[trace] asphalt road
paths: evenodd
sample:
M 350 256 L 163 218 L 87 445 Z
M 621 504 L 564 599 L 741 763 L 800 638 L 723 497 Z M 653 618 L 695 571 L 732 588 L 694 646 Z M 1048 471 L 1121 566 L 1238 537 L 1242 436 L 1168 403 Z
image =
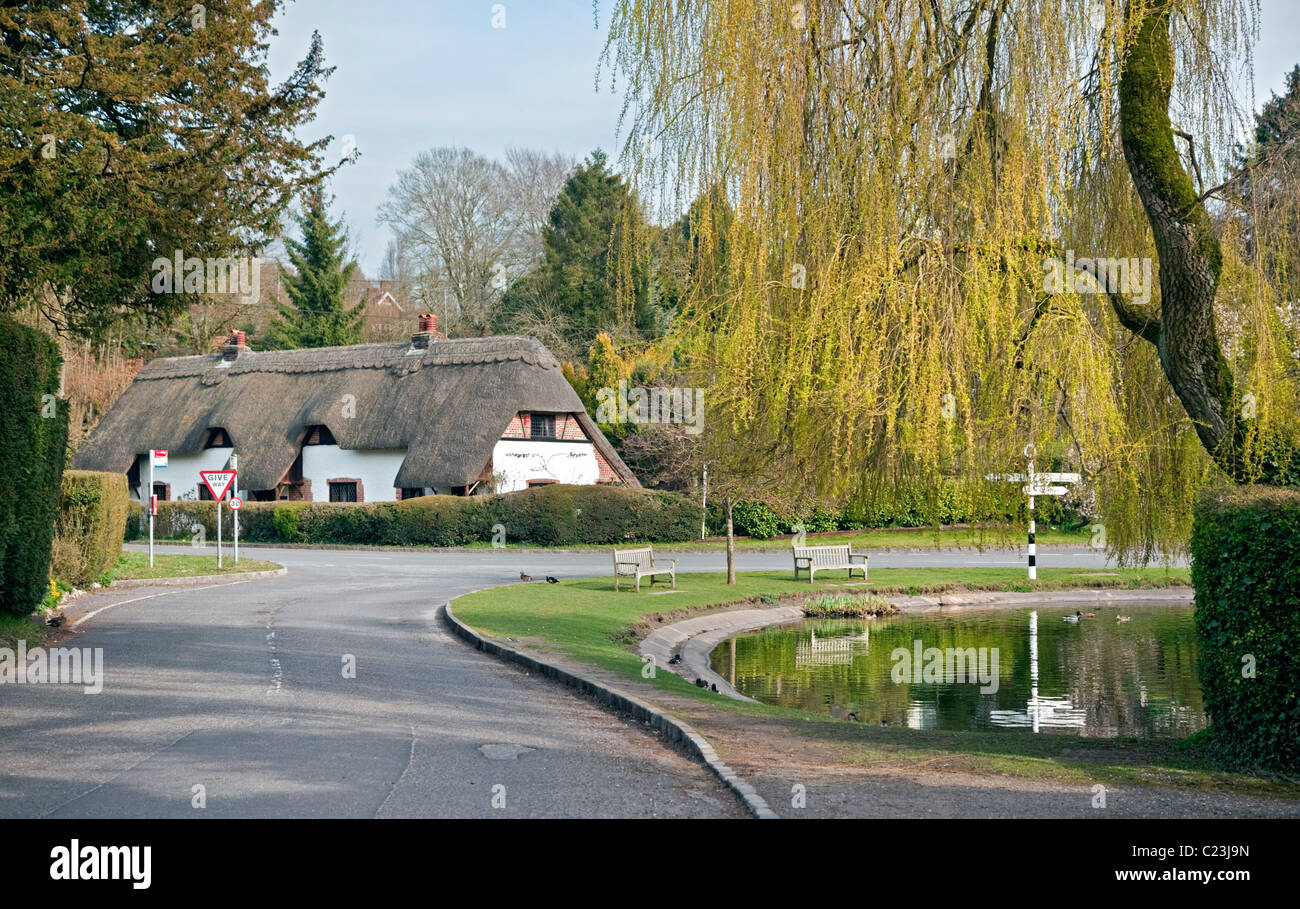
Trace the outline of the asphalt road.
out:
M 572 577 L 606 572 L 608 552 L 489 551 L 374 552 L 255 549 L 245 553 L 278 561 L 291 570 L 283 577 L 202 588 L 140 588 L 97 592 L 77 606 L 107 609 L 82 624 L 64 646 L 103 648 L 104 688 L 93 695 L 74 685 L 0 685 L 0 817 L 352 817 L 609 816 L 740 817 L 741 805 L 703 769 L 651 735 L 561 687 L 484 656 L 448 634 L 434 621 L 436 606 L 461 593 L 516 581 L 519 571 Z M 872 566 L 1024 564 L 1015 552 L 885 553 L 872 556 Z M 1045 552 L 1040 564 L 1101 567 L 1105 558 L 1090 550 Z M 789 566 L 785 553 L 740 553 L 741 570 Z M 719 570 L 720 553 L 681 553 L 678 570 Z

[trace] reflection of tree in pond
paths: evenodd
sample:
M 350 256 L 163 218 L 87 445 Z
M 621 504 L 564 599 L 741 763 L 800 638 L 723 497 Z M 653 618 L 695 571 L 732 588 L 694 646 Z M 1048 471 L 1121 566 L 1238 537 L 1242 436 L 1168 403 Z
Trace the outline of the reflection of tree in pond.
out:
M 732 642 L 725 642 L 713 653 L 713 665 L 741 691 L 762 701 L 846 717 L 851 710 L 864 722 L 946 729 L 989 728 L 1016 724 L 1006 718 L 1027 713 L 1031 693 L 1028 609 L 935 616 L 899 616 L 866 620 L 819 620 L 746 634 L 734 639 L 735 667 L 731 666 Z M 1115 623 L 1116 608 L 1108 607 L 1076 626 L 1061 622 L 1064 610 L 1038 611 L 1038 692 L 1042 701 L 1081 710 L 1061 714 L 1061 721 L 1076 725 L 1065 732 L 1102 737 L 1126 735 L 1182 736 L 1204 726 L 1203 708 L 1195 672 L 1195 648 L 1190 606 L 1164 608 L 1136 607 L 1130 624 Z M 918 639 L 924 649 L 997 650 L 998 690 L 984 694 L 973 671 L 964 682 L 947 675 L 942 682 L 893 681 L 894 651 L 900 647 L 911 653 Z

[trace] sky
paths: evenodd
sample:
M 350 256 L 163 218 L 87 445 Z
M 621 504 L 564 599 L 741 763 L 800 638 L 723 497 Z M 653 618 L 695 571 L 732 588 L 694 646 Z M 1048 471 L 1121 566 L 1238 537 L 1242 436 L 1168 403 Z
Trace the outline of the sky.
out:
M 622 98 L 612 91 L 607 68 L 596 83 L 597 69 L 609 20 L 610 0 L 599 1 L 599 28 L 595 27 L 594 0 L 383 0 L 369 5 L 352 0 L 295 0 L 278 17 L 269 60 L 273 79 L 282 80 L 306 51 L 313 29 L 321 31 L 328 65 L 336 66 L 317 119 L 301 133 L 306 140 L 334 135 L 330 156 L 340 156 L 348 136 L 362 155 L 356 163 L 342 169 L 331 184 L 337 214 L 346 218 L 362 271 L 375 277 L 390 235 L 375 217 L 390 185 L 420 151 L 443 145 L 461 145 L 498 159 L 510 145 L 562 152 L 580 160 L 598 146 L 616 160 L 622 144 L 617 130 Z M 1264 0 L 1255 63 L 1256 106 L 1284 87 L 1284 76 L 1300 59 L 1300 1 Z

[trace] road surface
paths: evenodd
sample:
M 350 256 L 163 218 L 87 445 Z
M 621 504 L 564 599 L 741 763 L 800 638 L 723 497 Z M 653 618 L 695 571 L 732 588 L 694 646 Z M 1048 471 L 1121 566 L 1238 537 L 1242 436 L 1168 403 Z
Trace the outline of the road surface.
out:
M 83 623 L 64 645 L 103 649 L 105 687 L 96 695 L 73 685 L 0 685 L 0 817 L 354 817 L 620 816 L 741 817 L 743 808 L 707 771 L 654 737 L 551 681 L 530 676 L 453 640 L 433 618 L 438 605 L 465 592 L 515 581 L 521 570 L 538 577 L 605 574 L 608 552 L 488 551 L 375 552 L 247 548 L 246 555 L 275 560 L 291 569 L 287 576 L 201 588 L 139 588 L 96 592 L 79 608 L 115 605 Z M 884 553 L 872 556 L 872 567 L 915 565 L 1021 565 L 1021 557 L 1010 552 Z M 1047 553 L 1046 564 L 1101 568 L 1106 562 L 1099 552 L 1072 550 Z M 741 552 L 740 569 L 789 568 L 788 554 Z M 722 554 L 680 553 L 679 571 L 720 570 Z

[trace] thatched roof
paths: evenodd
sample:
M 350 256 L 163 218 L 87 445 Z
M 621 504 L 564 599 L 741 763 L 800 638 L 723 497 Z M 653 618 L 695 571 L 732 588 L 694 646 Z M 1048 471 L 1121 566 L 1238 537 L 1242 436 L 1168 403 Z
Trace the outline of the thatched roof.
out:
M 550 352 L 536 338 L 492 337 L 433 341 L 425 351 L 414 351 L 408 341 L 285 351 L 256 352 L 244 350 L 224 367 L 221 354 L 153 360 L 143 369 L 76 454 L 77 468 L 126 473 L 138 454 L 157 447 L 181 456 L 201 451 L 213 427 L 226 429 L 240 458 L 241 488 L 272 489 L 292 466 L 308 427 L 326 425 L 342 449 L 405 449 L 408 454 L 393 484 L 398 487 L 462 487 L 475 483 L 513 416 L 520 411 L 575 413 L 583 429 L 625 485 L 640 485 L 590 418 Z

